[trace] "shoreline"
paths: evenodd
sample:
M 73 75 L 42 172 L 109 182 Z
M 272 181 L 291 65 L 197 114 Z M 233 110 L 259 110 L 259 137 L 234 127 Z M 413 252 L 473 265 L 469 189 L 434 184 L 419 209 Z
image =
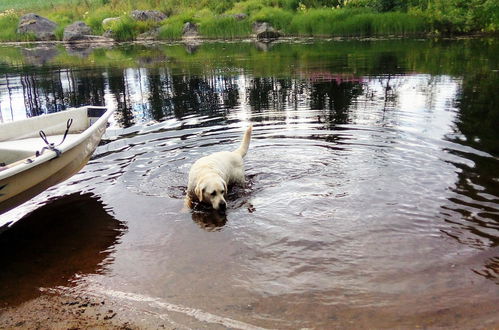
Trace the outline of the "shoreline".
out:
M 317 41 L 333 41 L 337 42 L 344 41 L 372 41 L 395 40 L 405 39 L 410 40 L 427 40 L 431 39 L 436 40 L 461 40 L 483 38 L 495 38 L 499 37 L 499 33 L 475 33 L 468 34 L 445 36 L 434 36 L 430 34 L 422 36 L 409 36 L 393 35 L 369 37 L 335 36 L 286 36 L 276 39 L 258 39 L 253 36 L 236 38 L 192 37 L 168 40 L 160 39 L 141 40 L 121 41 L 111 40 L 107 42 L 90 42 L 86 41 L 74 42 L 69 42 L 60 40 L 40 41 L 1 41 L 0 46 L 38 45 L 48 45 L 81 46 L 96 47 L 101 46 L 135 44 L 178 44 L 201 43 L 221 42 L 230 43 L 249 42 L 274 43 Z

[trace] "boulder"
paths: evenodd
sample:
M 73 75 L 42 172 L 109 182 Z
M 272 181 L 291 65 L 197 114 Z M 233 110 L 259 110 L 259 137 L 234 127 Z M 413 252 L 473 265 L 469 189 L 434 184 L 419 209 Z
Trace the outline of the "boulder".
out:
M 63 41 L 68 42 L 82 41 L 89 40 L 88 36 L 92 35 L 92 31 L 90 27 L 83 22 L 82 21 L 78 21 L 68 26 L 64 29 L 63 40 Z
M 137 41 L 146 41 L 155 40 L 159 39 L 159 29 L 152 29 L 152 30 L 142 33 L 137 36 Z
M 34 35 L 37 40 L 45 41 L 50 40 L 56 40 L 55 32 L 57 25 L 56 23 L 34 13 L 28 13 L 30 14 L 23 15 L 20 19 L 17 30 L 17 33 L 21 34 L 25 34 L 29 33 Z
M 151 10 L 133 10 L 131 13 L 132 18 L 139 21 L 145 21 L 150 20 L 154 21 L 159 22 L 167 18 L 167 16 L 163 13 L 159 11 Z
M 114 22 L 119 21 L 120 19 L 120 17 L 108 17 L 110 18 L 105 18 L 102 22 L 102 26 L 105 28 L 110 25 Z
M 268 22 L 256 22 L 254 23 L 253 24 L 253 31 L 255 34 L 257 39 L 276 39 L 280 37 L 281 35 L 278 31 L 273 28 Z
M 106 30 L 103 34 L 102 36 L 106 38 L 111 38 L 111 39 L 115 37 L 115 35 L 113 31 L 111 30 Z
M 139 41 L 148 41 L 155 40 L 159 39 L 159 29 L 152 29 L 152 30 L 145 32 L 137 36 L 136 40 Z
M 183 37 L 198 37 L 199 35 L 198 28 L 197 24 L 190 22 L 186 22 L 183 27 L 183 32 L 182 30 Z

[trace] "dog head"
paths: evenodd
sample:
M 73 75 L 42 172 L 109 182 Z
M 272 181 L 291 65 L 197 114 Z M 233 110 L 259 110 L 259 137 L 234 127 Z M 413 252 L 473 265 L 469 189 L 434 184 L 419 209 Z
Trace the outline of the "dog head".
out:
M 197 197 L 200 202 L 210 204 L 215 210 L 224 211 L 226 210 L 226 202 L 224 197 L 227 192 L 227 185 L 225 181 L 220 177 L 216 175 L 209 175 L 202 178 L 198 183 L 194 191 Z

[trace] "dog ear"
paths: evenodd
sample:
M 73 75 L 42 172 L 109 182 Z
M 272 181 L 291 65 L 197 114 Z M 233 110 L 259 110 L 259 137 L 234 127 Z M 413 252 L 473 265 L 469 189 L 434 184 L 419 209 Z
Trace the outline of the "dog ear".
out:
M 194 192 L 197 197 L 200 203 L 201 202 L 203 201 L 203 189 L 200 184 L 199 184 L 195 187 Z

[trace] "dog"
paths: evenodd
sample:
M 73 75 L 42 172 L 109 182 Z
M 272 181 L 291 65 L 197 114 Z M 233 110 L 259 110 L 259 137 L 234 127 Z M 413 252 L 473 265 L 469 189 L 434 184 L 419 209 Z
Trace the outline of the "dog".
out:
M 252 131 L 252 125 L 250 125 L 244 133 L 242 142 L 239 148 L 233 151 L 225 151 L 214 153 L 199 159 L 190 167 L 187 191 L 185 202 L 186 206 L 192 209 L 196 202 L 210 205 L 215 210 L 225 212 L 227 205 L 225 198 L 229 186 L 233 184 L 244 184 L 245 180 L 244 166 L 243 159 L 246 155 L 249 147 Z

